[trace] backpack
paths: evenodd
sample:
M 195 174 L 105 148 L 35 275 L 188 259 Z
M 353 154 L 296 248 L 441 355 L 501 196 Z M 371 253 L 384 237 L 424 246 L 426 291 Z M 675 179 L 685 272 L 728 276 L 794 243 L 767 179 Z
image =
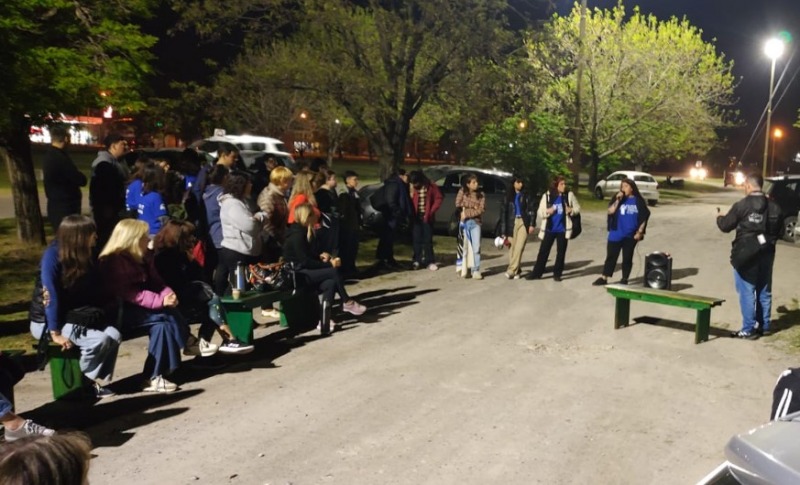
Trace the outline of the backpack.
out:
M 773 392 L 773 399 L 771 415 L 771 420 L 776 420 L 795 412 L 800 411 L 800 368 L 790 368 L 781 373 L 779 377 Z
M 388 208 L 389 205 L 386 196 L 386 186 L 384 182 L 369 198 L 370 203 L 375 210 L 381 211 Z

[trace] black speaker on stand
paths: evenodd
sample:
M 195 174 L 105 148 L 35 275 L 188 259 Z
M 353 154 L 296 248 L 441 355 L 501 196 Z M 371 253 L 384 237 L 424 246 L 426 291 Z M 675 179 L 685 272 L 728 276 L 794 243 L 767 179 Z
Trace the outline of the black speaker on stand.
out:
M 672 258 L 670 254 L 661 252 L 653 252 L 645 256 L 644 286 L 649 288 L 671 290 L 672 268 Z

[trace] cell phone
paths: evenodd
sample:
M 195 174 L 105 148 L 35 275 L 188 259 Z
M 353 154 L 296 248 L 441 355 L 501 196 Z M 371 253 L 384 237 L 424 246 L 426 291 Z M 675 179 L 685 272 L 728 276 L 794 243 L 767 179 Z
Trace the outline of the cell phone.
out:
M 720 213 L 721 211 L 719 207 L 716 208 L 717 213 Z

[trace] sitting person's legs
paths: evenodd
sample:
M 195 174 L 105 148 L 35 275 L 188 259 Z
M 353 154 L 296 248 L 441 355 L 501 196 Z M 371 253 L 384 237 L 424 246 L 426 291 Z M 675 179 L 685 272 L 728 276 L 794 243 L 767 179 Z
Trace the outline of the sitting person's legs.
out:
M 13 412 L 13 406 L 9 399 L 4 395 L 0 393 L 0 422 L 4 427 L 5 441 L 10 442 L 31 435 L 44 435 L 48 436 L 54 434 L 54 430 L 45 427 L 23 418 L 17 415 Z M 0 475 L 0 482 L 2 482 L 2 475 Z

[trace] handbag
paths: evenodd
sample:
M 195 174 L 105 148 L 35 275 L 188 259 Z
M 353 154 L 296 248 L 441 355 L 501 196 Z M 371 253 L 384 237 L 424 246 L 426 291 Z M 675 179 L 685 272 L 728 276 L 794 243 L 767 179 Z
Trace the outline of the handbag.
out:
M 580 214 L 576 214 L 570 216 L 572 223 L 572 231 L 569 239 L 575 239 L 581 234 L 582 230 L 582 223 Z
M 251 285 L 258 291 L 286 291 L 294 289 L 294 276 L 290 267 L 282 262 L 269 264 L 259 263 L 249 265 L 250 281 Z
M 80 327 L 91 329 L 104 329 L 106 326 L 106 315 L 104 310 L 98 307 L 90 306 L 87 305 L 75 308 L 67 311 L 65 321 Z

